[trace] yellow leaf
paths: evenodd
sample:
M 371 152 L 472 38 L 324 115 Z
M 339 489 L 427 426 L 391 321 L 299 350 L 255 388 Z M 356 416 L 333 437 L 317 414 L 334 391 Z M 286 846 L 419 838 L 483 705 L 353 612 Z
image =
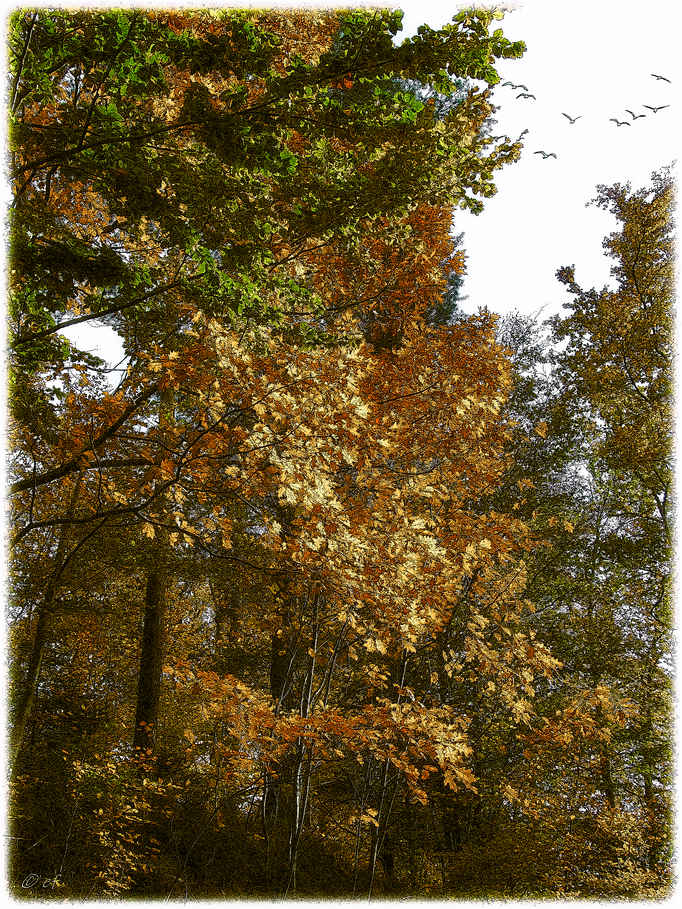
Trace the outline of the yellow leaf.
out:
M 361 822 L 368 822 L 372 824 L 377 827 L 379 827 L 379 823 L 376 818 L 371 816 L 367 812 L 360 817 Z
M 145 523 L 143 527 L 143 533 L 150 538 L 153 539 L 155 538 L 155 530 L 152 524 Z

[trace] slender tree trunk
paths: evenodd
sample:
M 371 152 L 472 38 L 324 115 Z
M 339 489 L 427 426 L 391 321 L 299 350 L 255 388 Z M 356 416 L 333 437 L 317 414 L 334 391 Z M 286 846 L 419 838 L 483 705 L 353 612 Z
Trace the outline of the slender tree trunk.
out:
M 286 707 L 289 673 L 291 658 L 288 622 L 282 620 L 283 627 L 272 633 L 271 646 L 270 675 L 270 690 L 276 709 Z
M 48 580 L 42 601 L 37 608 L 38 618 L 31 656 L 23 692 L 10 735 L 10 765 L 14 769 L 18 757 L 27 724 L 34 706 L 45 648 L 48 638 L 48 625 L 52 610 L 59 588 L 59 581 L 67 560 L 65 554 L 72 528 L 70 522 L 74 516 L 76 504 L 80 493 L 81 477 L 79 473 L 72 495 L 67 514 L 67 521 L 64 525 L 58 545 L 53 572 Z
M 289 859 L 290 867 L 284 896 L 296 890 L 296 874 L 299 845 L 303 830 L 310 790 L 314 744 L 306 745 L 304 739 L 299 739 L 296 759 L 292 777 L 292 815 L 290 829 Z M 319 592 L 313 596 L 312 629 L 307 673 L 301 689 L 299 704 L 299 715 L 307 719 L 313 704 L 313 686 L 319 635 L 319 606 L 320 596 Z
M 154 750 L 156 729 L 158 722 L 163 657 L 165 621 L 167 576 L 162 567 L 155 567 L 149 571 L 146 588 L 144 621 L 138 685 L 136 714 L 133 744 L 137 756 L 141 759 L 151 756 Z
M 159 528 L 156 532 L 146 586 L 143 631 L 138 682 L 136 713 L 133 742 L 134 754 L 142 769 L 153 754 L 156 742 L 156 730 L 158 723 L 165 631 L 166 591 L 168 583 L 167 558 L 169 541 L 166 530 Z M 163 427 L 166 422 L 164 410 L 172 412 L 172 393 L 167 390 L 160 393 L 159 425 L 161 443 L 167 442 L 167 433 Z M 163 456 L 163 443 L 155 460 L 158 464 Z
M 277 579 L 278 593 L 276 608 L 277 623 L 272 632 L 269 683 L 275 713 L 292 707 L 293 664 L 296 658 L 296 642 L 292 621 L 297 612 L 298 604 L 290 569 L 284 565 Z M 268 842 L 271 835 L 279 841 L 288 835 L 290 869 L 293 846 L 295 823 L 293 819 L 294 803 L 296 794 L 298 755 L 285 754 L 281 759 L 276 779 L 266 773 L 264 781 L 263 812 L 263 826 Z M 290 506 L 282 505 L 275 512 L 283 530 L 290 531 L 294 512 Z M 290 794 L 287 798 L 287 788 L 290 784 Z
M 379 851 L 382 845 L 385 831 L 385 826 L 382 822 L 383 808 L 387 785 L 387 779 L 389 764 L 388 758 L 386 758 L 383 763 L 377 814 L 378 827 L 371 826 L 370 876 L 368 898 L 371 899 Z
M 612 810 L 616 807 L 617 803 L 616 785 L 613 777 L 611 753 L 612 747 L 610 742 L 605 742 L 600 747 L 600 766 L 599 771 L 601 779 L 601 790 L 607 800 L 609 806 Z M 601 704 L 597 704 L 596 717 L 600 726 L 604 725 L 605 721 Z
M 396 770 L 396 780 L 392 795 L 387 798 L 390 763 L 387 757 L 383 764 L 377 814 L 378 827 L 372 829 L 372 843 L 370 865 L 370 880 L 368 897 L 370 900 L 376 871 L 376 862 L 380 859 L 384 873 L 385 888 L 389 889 L 392 885 L 392 880 L 394 860 L 391 852 L 382 853 L 382 849 L 387 842 L 386 836 L 388 825 L 400 779 L 400 774 Z M 399 689 L 404 688 L 407 668 L 407 652 L 403 650 L 403 655 L 399 678 Z M 398 705 L 402 700 L 399 693 L 397 700 Z
M 361 817 L 365 812 L 366 802 L 370 792 L 373 758 L 367 757 L 364 762 L 365 774 L 359 809 L 357 813 L 354 858 L 354 876 L 352 896 L 354 899 L 359 880 L 359 868 L 362 827 Z
M 38 620 L 23 694 L 17 710 L 17 715 L 10 734 L 10 765 L 14 766 L 20 750 L 26 726 L 33 709 L 47 635 L 47 621 L 54 599 L 55 590 L 48 585 L 45 597 L 38 609 Z
M 270 689 L 276 710 L 289 708 L 291 704 L 291 688 L 293 663 L 295 656 L 295 634 L 292 623 L 298 611 L 298 599 L 294 589 L 294 580 L 289 568 L 284 567 L 277 581 L 279 592 L 278 627 L 273 631 L 271 641 L 270 680 Z M 276 512 L 283 530 L 292 531 L 293 509 L 281 505 Z

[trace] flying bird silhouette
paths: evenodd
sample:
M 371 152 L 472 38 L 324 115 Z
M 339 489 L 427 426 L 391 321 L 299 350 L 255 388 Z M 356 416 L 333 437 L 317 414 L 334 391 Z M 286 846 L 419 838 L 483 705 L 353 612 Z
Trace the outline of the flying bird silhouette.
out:
M 653 107 L 648 105 L 642 105 L 647 108 L 651 110 L 655 113 L 662 109 L 663 109 L 670 106 L 671 105 L 666 105 L 657 107 Z
M 535 154 L 542 154 L 543 156 L 543 160 L 549 157 L 553 157 L 556 159 L 557 157 L 555 153 L 546 153 L 545 151 L 539 150 L 532 153 Z
M 620 121 L 614 118 L 610 118 L 610 122 L 616 122 L 619 127 L 622 125 L 626 125 L 630 126 L 631 124 L 627 121 Z
M 636 115 L 635 113 L 628 109 L 626 109 L 626 112 L 630 113 L 634 121 L 635 120 L 639 118 L 645 117 L 647 115 Z
M 515 85 L 509 81 L 506 81 L 506 82 L 502 84 L 502 87 L 509 85 L 510 86 L 515 90 L 519 88 L 523 88 L 525 91 L 529 91 L 528 90 L 526 86 L 521 84 L 517 85 Z
M 568 118 L 571 124 L 574 124 L 578 118 L 579 119 L 582 116 L 580 115 L 577 117 L 573 118 L 568 115 L 569 114 L 563 113 L 564 116 Z
M 517 99 L 522 97 L 525 98 L 532 98 L 536 100 L 537 100 L 535 96 L 532 94 L 524 93 L 520 93 L 517 97 Z
M 658 80 L 662 80 L 671 83 L 671 80 L 659 75 L 655 74 L 650 74 Z

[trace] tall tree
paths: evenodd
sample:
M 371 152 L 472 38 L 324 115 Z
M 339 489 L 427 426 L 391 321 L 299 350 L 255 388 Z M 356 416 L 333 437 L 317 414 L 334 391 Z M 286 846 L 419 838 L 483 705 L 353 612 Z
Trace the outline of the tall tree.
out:
M 674 187 L 669 169 L 652 174 L 652 185 L 633 192 L 630 185 L 600 186 L 595 203 L 613 212 L 622 227 L 604 240 L 604 247 L 615 262 L 610 271 L 617 281 L 616 291 L 583 291 L 575 281 L 572 267 L 560 269 L 558 276 L 574 295 L 569 317 L 554 320 L 555 338 L 568 341 L 558 360 L 571 410 L 582 410 L 594 439 L 594 471 L 603 504 L 599 547 L 612 566 L 605 586 L 604 569 L 593 575 L 607 625 L 595 643 L 603 674 L 616 674 L 614 682 L 636 704 L 636 715 L 618 745 L 621 754 L 602 752 L 602 788 L 611 806 L 635 797 L 645 810 L 648 845 L 647 864 L 652 871 L 666 866 L 666 847 L 661 816 L 668 812 L 670 735 L 671 561 L 672 423 L 672 304 L 674 293 L 673 227 Z
M 600 421 L 599 455 L 611 471 L 633 478 L 652 504 L 640 510 L 639 520 L 643 525 L 655 520 L 665 540 L 670 543 L 669 502 L 671 487 L 671 325 L 674 288 L 674 264 L 671 214 L 674 203 L 674 186 L 668 170 L 652 174 L 653 186 L 633 193 L 630 186 L 602 187 L 594 203 L 613 212 L 623 228 L 605 239 L 604 246 L 616 263 L 610 269 L 618 284 L 616 291 L 585 292 L 575 283 L 573 267 L 560 268 L 558 277 L 575 296 L 570 317 L 555 321 L 556 339 L 569 341 L 560 363 L 577 401 L 589 402 L 593 419 Z
M 569 880 L 598 893 L 647 893 L 665 881 L 669 869 L 670 801 L 670 562 L 666 512 L 670 474 L 669 395 L 670 357 L 669 345 L 671 189 L 666 174 L 655 175 L 653 189 L 600 188 L 600 200 L 614 207 L 625 227 L 605 241 L 606 250 L 616 255 L 619 291 L 583 292 L 564 268 L 559 274 L 575 295 L 569 317 L 543 325 L 518 317 L 506 319 L 500 339 L 512 350 L 516 378 L 508 406 L 515 421 L 509 472 L 483 507 L 513 508 L 541 544 L 529 556 L 526 594 L 536 609 L 528 623 L 564 665 L 549 685 L 537 685 L 535 707 L 547 725 L 503 746 L 520 781 L 511 785 L 513 811 L 504 811 L 497 849 L 500 856 L 516 842 L 525 841 L 525 861 L 514 865 L 517 881 L 538 880 L 536 865 L 545 868 L 545 883 L 551 890 Z M 493 753 L 485 758 L 492 780 L 497 773 Z M 591 872 L 584 863 L 591 852 L 600 853 Z M 655 434 L 652 460 L 641 457 Z M 461 849 L 463 862 L 471 861 L 469 849 Z
M 182 460 L 164 459 L 167 444 L 152 415 L 165 394 L 196 394 L 210 379 L 193 328 L 203 312 L 233 325 L 278 327 L 289 344 L 327 343 L 329 328 L 320 319 L 326 304 L 297 278 L 311 251 L 332 244 L 350 247 L 380 217 L 401 217 L 420 197 L 481 207 L 475 195 L 493 193 L 492 171 L 519 151 L 488 156 L 474 138 L 489 109 L 484 93 L 471 92 L 444 128 L 420 102 L 389 87 L 392 74 L 406 71 L 447 93 L 459 83 L 447 71 L 498 80 L 490 59 L 521 54 L 522 46 L 488 34 L 491 13 L 472 14 L 396 49 L 391 40 L 400 18 L 387 12 L 287 16 L 246 12 L 177 14 L 35 11 L 14 16 L 10 41 L 12 173 L 16 189 L 12 210 L 11 328 L 13 407 L 20 442 L 15 483 L 16 544 L 36 533 L 37 498 L 60 501 L 52 492 L 63 479 L 81 470 L 90 495 L 81 498 L 80 526 L 105 531 L 126 514 L 152 530 L 158 507 L 207 438 L 203 420 L 185 420 L 174 439 Z M 102 320 L 122 335 L 129 366 L 114 392 L 93 381 L 104 364 L 66 344 L 58 334 L 68 326 Z M 59 526 L 66 518 L 64 511 L 41 509 L 41 526 Z M 420 154 L 431 164 L 418 169 L 407 164 Z M 175 358 L 174 371 L 158 374 Z

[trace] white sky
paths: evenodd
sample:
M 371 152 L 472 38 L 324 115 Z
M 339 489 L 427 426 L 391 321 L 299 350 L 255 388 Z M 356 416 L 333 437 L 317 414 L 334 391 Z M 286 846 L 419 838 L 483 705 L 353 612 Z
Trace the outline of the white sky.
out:
M 545 306 L 543 317 L 558 313 L 571 296 L 554 275 L 560 266 L 576 264 L 576 281 L 586 289 L 612 285 L 609 272 L 611 261 L 603 255 L 602 239 L 617 227 L 614 216 L 587 203 L 596 196 L 597 184 L 631 183 L 633 191 L 649 184 L 652 172 L 675 161 L 680 147 L 680 26 L 682 22 L 682 2 L 672 0 L 650 3 L 615 0 L 526 0 L 497 24 L 509 40 L 523 40 L 528 48 L 522 59 L 497 61 L 501 82 L 494 90 L 493 100 L 498 108 L 493 135 L 508 134 L 514 140 L 527 128 L 521 160 L 494 173 L 498 191 L 479 216 L 459 211 L 454 223 L 456 233 L 464 231 L 463 246 L 468 256 L 462 310 L 472 313 L 482 306 L 501 314 L 514 310 L 529 314 Z M 450 21 L 461 4 L 423 0 L 404 0 L 404 34 L 414 34 L 421 23 L 438 28 Z M 537 100 L 515 98 L 521 92 L 500 85 L 507 80 L 527 86 Z M 654 114 L 641 105 L 672 105 Z M 556 159 L 533 154 L 537 149 L 556 153 Z M 672 84 L 652 78 L 651 72 L 668 77 Z M 609 119 L 613 117 L 633 124 L 619 127 Z M 626 109 L 647 117 L 632 121 Z M 562 113 L 581 118 L 572 126 Z

